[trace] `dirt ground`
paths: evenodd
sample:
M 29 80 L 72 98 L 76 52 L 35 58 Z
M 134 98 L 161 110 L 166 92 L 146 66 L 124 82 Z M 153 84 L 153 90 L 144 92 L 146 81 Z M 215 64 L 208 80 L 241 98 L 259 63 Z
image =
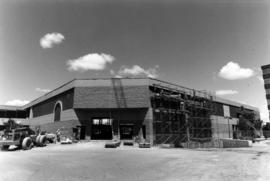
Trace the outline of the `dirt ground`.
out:
M 129 180 L 134 181 L 184 181 L 189 180 L 200 181 L 224 181 L 235 180 L 239 181 L 243 180 L 248 181 L 270 181 L 270 140 L 269 142 L 257 143 L 250 148 L 218 149 L 197 150 L 177 149 L 148 148 L 142 149 L 135 147 L 122 146 L 115 149 L 104 149 L 104 143 L 80 143 L 69 145 L 52 144 L 42 148 L 33 148 L 32 150 L 24 151 L 19 150 L 15 151 L 0 151 L 0 181 L 57 181 L 62 180 L 66 181 L 70 180 L 105 181 L 125 181 Z

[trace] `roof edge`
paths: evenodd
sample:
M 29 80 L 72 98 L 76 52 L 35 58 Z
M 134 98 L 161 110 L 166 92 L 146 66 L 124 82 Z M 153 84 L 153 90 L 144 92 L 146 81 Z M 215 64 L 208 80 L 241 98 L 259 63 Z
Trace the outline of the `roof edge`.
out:
M 61 85 L 49 92 L 37 98 L 25 105 L 21 106 L 13 106 L 12 110 L 13 109 L 20 110 L 24 110 L 30 107 L 43 101 L 52 97 L 60 94 L 75 87 L 76 83 L 74 83 L 78 80 L 105 80 L 120 79 L 124 79 L 128 80 L 129 79 L 131 80 L 136 79 L 140 79 L 151 80 L 160 82 L 166 84 L 179 87 L 179 88 L 183 88 L 189 90 L 196 90 L 194 91 L 199 92 L 206 93 L 203 91 L 197 90 L 182 86 L 175 83 L 168 82 L 168 81 L 161 80 L 154 78 L 146 77 L 128 78 L 130 77 L 116 78 L 112 77 L 110 78 L 80 78 L 78 79 L 76 78 Z M 260 110 L 256 107 L 251 106 L 246 104 L 244 104 L 227 99 L 222 98 L 212 94 L 208 92 L 208 94 L 214 97 L 215 97 L 216 102 L 220 102 L 226 104 L 234 106 L 243 106 L 247 108 L 253 110 L 258 111 Z M 269 67 L 270 69 L 270 65 L 269 63 Z M 150 81 L 149 80 L 149 83 L 150 85 Z M 0 107 L 1 109 L 1 104 Z

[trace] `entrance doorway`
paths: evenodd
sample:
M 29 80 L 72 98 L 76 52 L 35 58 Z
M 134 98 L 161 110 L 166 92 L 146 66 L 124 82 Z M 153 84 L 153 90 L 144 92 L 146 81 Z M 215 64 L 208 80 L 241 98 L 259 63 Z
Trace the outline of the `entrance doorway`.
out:
M 91 139 L 98 140 L 111 140 L 112 138 L 112 119 L 106 118 L 95 118 L 93 119 L 92 120 L 91 138 Z
M 85 126 L 80 126 L 82 125 L 78 126 L 77 125 L 74 129 L 73 127 L 73 135 L 76 140 L 84 140 L 85 138 Z
M 119 125 L 120 133 L 120 139 L 133 139 L 133 133 L 134 125 Z

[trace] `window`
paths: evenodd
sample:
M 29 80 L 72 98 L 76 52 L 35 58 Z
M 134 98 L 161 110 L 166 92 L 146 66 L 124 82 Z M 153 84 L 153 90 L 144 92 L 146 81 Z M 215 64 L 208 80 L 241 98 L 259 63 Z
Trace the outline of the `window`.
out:
M 112 125 L 112 119 L 106 118 L 95 118 L 91 121 L 94 121 L 92 123 L 95 125 Z
M 93 119 L 93 124 L 96 125 L 100 124 L 99 120 L 100 121 L 101 120 L 97 119 Z
M 103 120 L 102 118 L 102 124 L 105 125 L 111 125 L 111 119 L 104 118 Z
M 61 116 L 62 106 L 60 102 L 56 103 L 54 110 L 54 121 L 57 122 L 55 121 L 60 121 Z

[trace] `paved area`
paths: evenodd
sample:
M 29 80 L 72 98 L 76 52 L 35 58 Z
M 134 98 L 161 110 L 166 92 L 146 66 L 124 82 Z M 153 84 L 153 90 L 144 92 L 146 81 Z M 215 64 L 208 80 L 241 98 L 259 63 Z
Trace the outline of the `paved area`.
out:
M 52 144 L 42 148 L 33 148 L 32 150 L 24 151 L 19 150 L 15 151 L 5 151 L 0 152 L 0 181 L 38 181 L 70 180 L 105 181 L 149 181 L 153 180 L 158 181 L 171 181 L 192 180 L 196 181 L 200 180 L 205 181 L 226 181 L 235 180 L 239 181 L 243 180 L 248 181 L 270 181 L 270 143 L 262 143 L 254 144 L 252 148 L 219 149 L 197 150 L 175 149 L 164 149 L 158 148 L 144 149 L 122 146 L 116 149 L 104 149 L 102 143 L 79 143 L 71 145 L 57 145 Z

